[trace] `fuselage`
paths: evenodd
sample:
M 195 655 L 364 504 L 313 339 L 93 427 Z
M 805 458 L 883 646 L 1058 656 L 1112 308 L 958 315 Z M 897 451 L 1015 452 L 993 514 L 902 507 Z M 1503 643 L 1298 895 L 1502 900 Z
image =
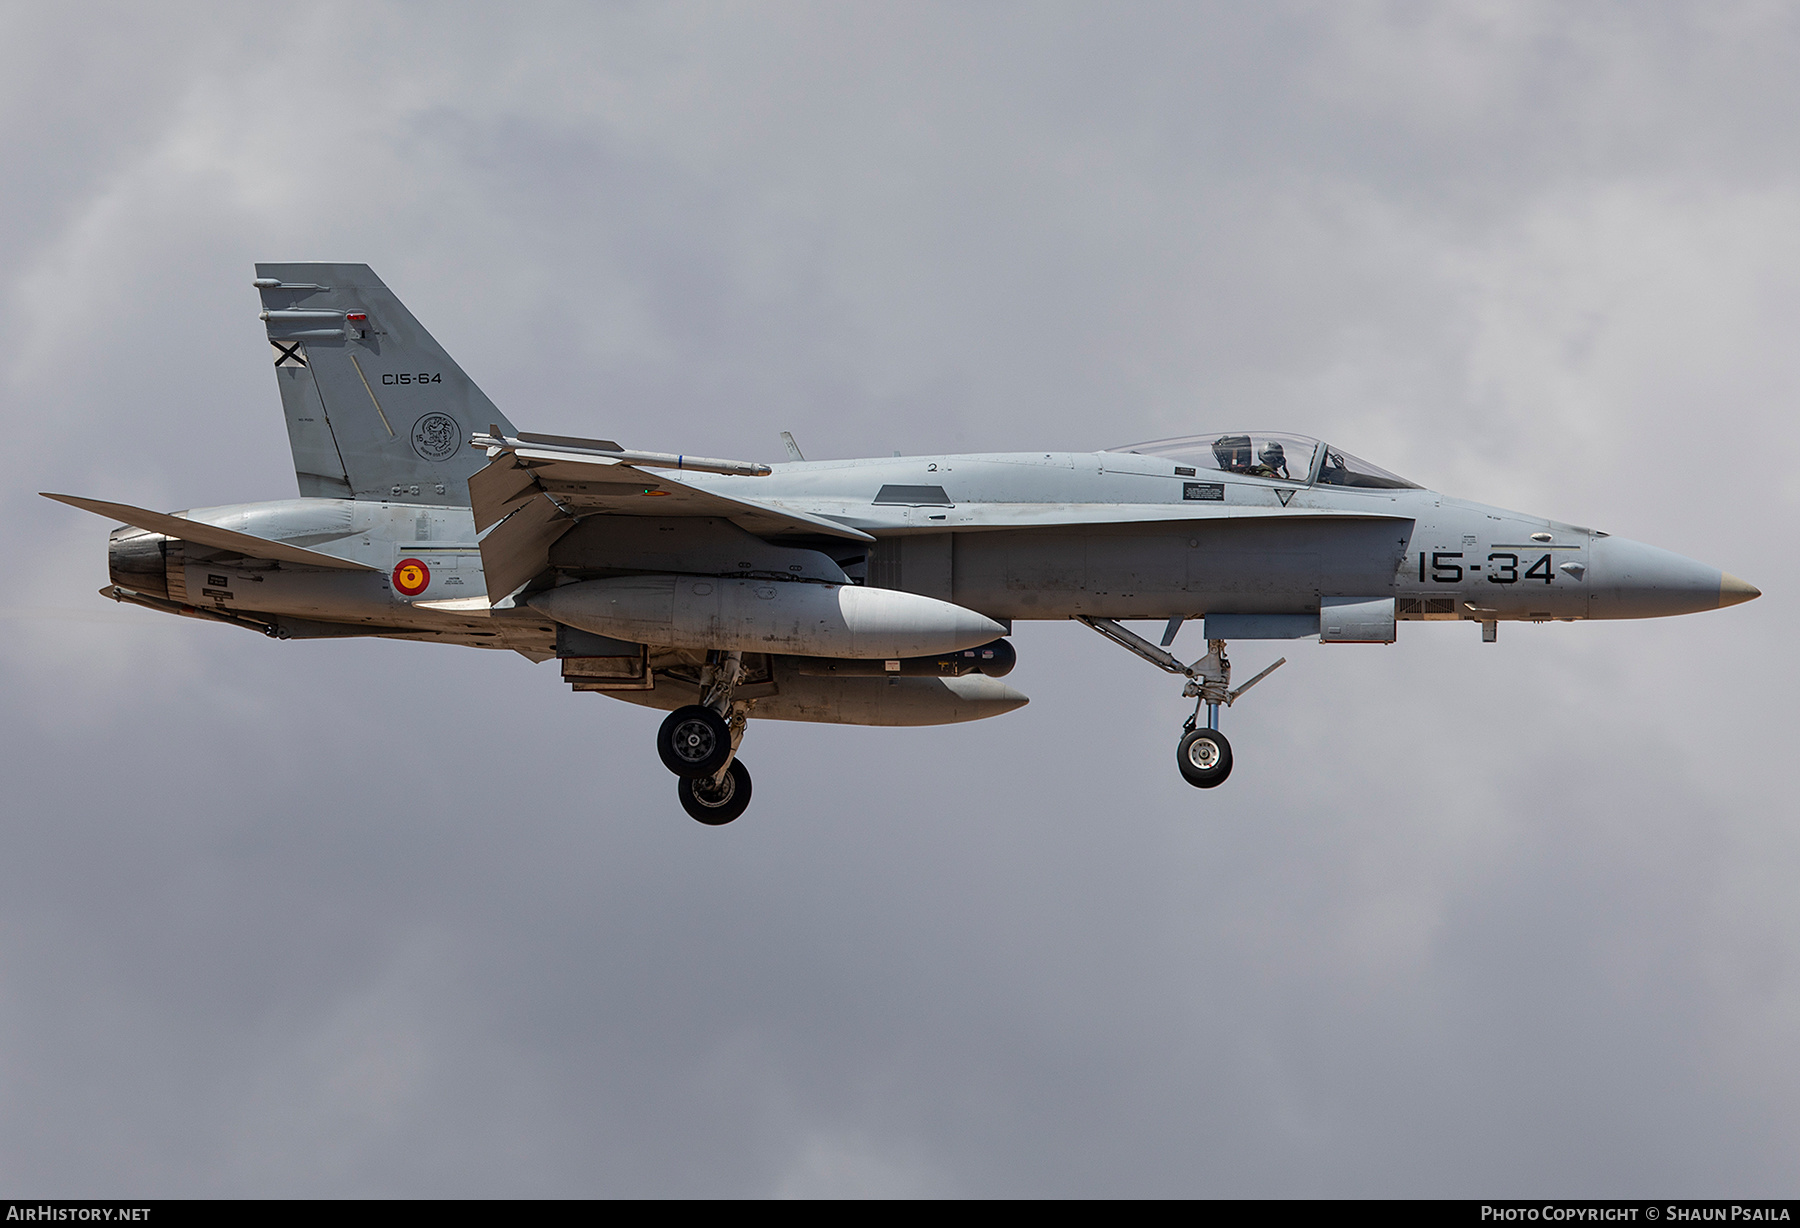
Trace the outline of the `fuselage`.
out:
M 759 478 L 683 473 L 687 484 L 820 515 L 872 535 L 872 547 L 840 542 L 833 554 L 851 580 L 936 597 L 996 619 L 1159 619 L 1210 614 L 1317 615 L 1322 598 L 1395 598 L 1398 618 L 1490 621 L 1652 617 L 1713 609 L 1755 596 L 1757 590 L 1712 566 L 1603 532 L 1411 488 L 1360 488 L 1205 470 L 1152 454 L 1102 452 L 977 454 L 788 463 Z M 473 518 L 467 507 L 308 498 L 190 510 L 187 517 L 366 563 L 374 572 L 343 572 L 240 558 L 128 529 L 113 535 L 113 580 L 127 589 L 220 613 L 283 615 L 298 626 L 418 633 L 509 647 L 545 620 L 520 610 L 513 635 L 494 635 L 486 590 Z M 392 570 L 407 558 L 426 562 L 427 585 L 408 594 L 397 589 Z M 644 573 L 621 556 L 619 574 Z

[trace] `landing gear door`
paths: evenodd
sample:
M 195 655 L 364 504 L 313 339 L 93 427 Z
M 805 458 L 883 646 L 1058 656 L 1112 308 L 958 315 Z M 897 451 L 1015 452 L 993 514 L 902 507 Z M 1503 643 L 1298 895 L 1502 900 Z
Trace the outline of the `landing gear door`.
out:
M 1390 596 L 1382 598 L 1350 597 L 1322 597 L 1319 623 L 1320 641 L 1324 643 L 1392 643 L 1396 641 L 1396 599 Z

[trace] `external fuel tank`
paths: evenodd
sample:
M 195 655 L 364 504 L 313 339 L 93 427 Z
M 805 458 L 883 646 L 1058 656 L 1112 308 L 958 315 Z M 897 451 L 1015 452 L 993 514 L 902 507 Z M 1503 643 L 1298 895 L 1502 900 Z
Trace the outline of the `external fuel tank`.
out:
M 865 659 L 917 657 L 977 647 L 1005 634 L 1006 628 L 987 616 L 942 600 L 903 591 L 797 581 L 749 580 L 687 575 L 651 575 L 591 580 L 551 589 L 529 597 L 526 604 L 556 621 L 589 632 L 618 639 L 698 650 L 720 649 L 806 656 Z

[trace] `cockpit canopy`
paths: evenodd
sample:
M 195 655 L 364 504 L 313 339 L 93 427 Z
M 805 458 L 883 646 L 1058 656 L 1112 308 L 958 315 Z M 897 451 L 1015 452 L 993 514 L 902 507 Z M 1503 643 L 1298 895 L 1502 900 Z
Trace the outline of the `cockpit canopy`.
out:
M 1418 489 L 1418 485 L 1315 438 L 1289 434 L 1228 432 L 1203 434 L 1134 444 L 1107 450 L 1166 458 L 1179 465 L 1292 483 L 1383 489 Z

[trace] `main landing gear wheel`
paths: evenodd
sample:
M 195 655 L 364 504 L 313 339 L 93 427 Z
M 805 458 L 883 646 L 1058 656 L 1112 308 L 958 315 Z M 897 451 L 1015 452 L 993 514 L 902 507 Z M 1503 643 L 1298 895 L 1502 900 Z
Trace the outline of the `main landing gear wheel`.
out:
M 1218 730 L 1210 728 L 1195 728 L 1184 735 L 1178 745 L 1177 758 L 1179 770 L 1188 783 L 1198 788 L 1212 788 L 1224 783 L 1232 768 L 1232 754 L 1229 742 Z
M 743 814 L 751 799 L 751 778 L 741 760 L 733 760 L 721 783 L 716 785 L 710 777 L 684 778 L 678 781 L 678 792 L 682 806 L 690 816 L 702 824 L 717 826 L 728 824 Z
M 713 777 L 732 755 L 732 737 L 726 721 L 712 709 L 698 705 L 689 705 L 677 709 L 663 722 L 657 737 L 658 751 L 665 766 L 678 777 L 703 779 Z

